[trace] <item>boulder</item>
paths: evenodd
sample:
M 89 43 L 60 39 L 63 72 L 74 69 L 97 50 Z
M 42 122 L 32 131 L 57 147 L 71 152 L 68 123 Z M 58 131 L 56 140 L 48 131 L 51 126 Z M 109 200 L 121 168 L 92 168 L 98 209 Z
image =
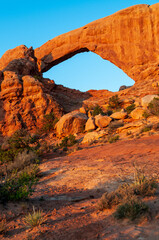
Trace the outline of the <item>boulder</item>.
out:
M 142 98 L 141 99 L 141 105 L 144 107 L 142 108 L 147 108 L 150 102 L 155 98 L 159 98 L 159 96 L 157 95 L 147 95 Z
M 82 131 L 88 118 L 87 117 L 85 114 L 81 113 L 78 111 L 74 111 L 72 112 L 71 112 L 62 116 L 55 126 L 57 134 L 59 137 L 64 136 L 68 136 L 66 135 L 78 133 Z
M 144 109 L 140 107 L 138 107 L 134 109 L 130 114 L 131 117 L 136 120 L 139 119 L 143 119 L 144 117 L 143 118 Z
M 97 115 L 95 117 L 95 125 L 100 128 L 102 128 L 107 127 L 112 120 L 110 117 L 101 115 L 101 114 Z
M 85 127 L 85 131 L 89 131 L 97 129 L 96 128 L 95 123 L 95 119 L 92 117 L 90 117 L 87 121 Z
M 96 132 L 97 131 L 88 133 L 84 136 L 82 143 L 90 143 L 96 140 L 98 140 L 102 137 L 108 134 L 103 130 L 102 131 Z
M 123 111 L 119 111 L 121 112 L 116 112 L 110 115 L 111 118 L 120 120 L 121 119 L 125 119 L 127 117 L 127 113 Z

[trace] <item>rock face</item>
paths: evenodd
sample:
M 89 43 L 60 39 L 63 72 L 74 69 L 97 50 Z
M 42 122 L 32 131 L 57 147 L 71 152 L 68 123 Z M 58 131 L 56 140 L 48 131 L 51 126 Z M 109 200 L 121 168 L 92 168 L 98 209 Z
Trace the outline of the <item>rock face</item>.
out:
M 97 103 L 100 95 L 102 99 L 101 103 L 104 104 L 114 93 L 102 90 L 99 91 L 91 90 L 85 93 L 75 90 L 66 88 L 42 77 L 42 73 L 47 71 L 52 67 L 79 53 L 91 51 L 99 55 L 104 59 L 108 60 L 123 70 L 129 76 L 137 82 L 133 87 L 119 92 L 119 95 L 124 97 L 125 93 L 131 97 L 138 92 L 138 96 L 142 97 L 151 92 L 151 94 L 157 94 L 153 87 L 159 79 L 159 60 L 158 56 L 159 48 L 159 4 L 155 4 L 151 6 L 144 4 L 131 7 L 120 11 L 110 16 L 93 22 L 83 27 L 57 37 L 47 42 L 40 47 L 34 50 L 23 45 L 7 51 L 0 59 L 0 131 L 5 135 L 10 135 L 18 129 L 24 127 L 31 131 L 41 124 L 44 115 L 53 111 L 58 118 L 64 114 L 75 110 L 85 105 L 89 106 L 91 102 Z M 147 91 L 140 92 L 144 87 Z M 87 116 L 92 116 L 90 111 Z M 72 132 L 72 129 L 67 132 Z
M 62 110 L 58 104 L 52 96 L 44 93 L 43 88 L 43 84 L 36 79 L 31 76 L 27 76 L 21 77 L 14 72 L 8 71 L 4 71 L 4 80 L 2 81 L 1 88 L 0 96 L 3 103 L 3 108 L 4 110 L 1 124 L 1 130 L 4 135 L 10 135 L 17 130 L 22 128 L 26 128 L 29 130 L 36 129 L 37 126 L 40 126 L 44 115 L 53 112 L 58 116 L 62 116 Z
M 159 45 L 158 47 L 159 39 L 159 30 L 158 26 L 159 22 L 159 3 L 158 3 L 151 6 L 144 4 L 133 6 L 118 12 L 112 15 L 95 21 L 75 30 L 54 38 L 35 50 L 35 55 L 37 59 L 39 70 L 43 73 L 55 65 L 70 58 L 78 53 L 91 51 L 99 55 L 104 59 L 108 60 L 120 68 L 130 77 L 137 82 L 138 81 L 144 81 L 144 79 L 151 79 L 155 77 L 159 78 L 158 76 L 159 70 L 158 63 L 159 65 L 158 55 Z

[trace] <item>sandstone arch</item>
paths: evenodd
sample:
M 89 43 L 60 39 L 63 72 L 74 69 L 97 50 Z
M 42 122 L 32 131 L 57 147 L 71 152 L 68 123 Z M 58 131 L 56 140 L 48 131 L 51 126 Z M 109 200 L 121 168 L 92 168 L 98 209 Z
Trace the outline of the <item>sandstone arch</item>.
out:
M 120 68 L 130 77 L 136 82 L 151 78 L 158 78 L 159 74 L 159 9 L 159 5 L 158 3 L 151 6 L 144 4 L 133 6 L 118 12 L 110 16 L 100 19 L 73 31 L 66 33 L 54 38 L 35 50 L 35 55 L 38 61 L 39 70 L 42 72 L 46 71 L 57 64 L 81 52 L 91 51 L 99 55 L 104 59 L 108 60 Z

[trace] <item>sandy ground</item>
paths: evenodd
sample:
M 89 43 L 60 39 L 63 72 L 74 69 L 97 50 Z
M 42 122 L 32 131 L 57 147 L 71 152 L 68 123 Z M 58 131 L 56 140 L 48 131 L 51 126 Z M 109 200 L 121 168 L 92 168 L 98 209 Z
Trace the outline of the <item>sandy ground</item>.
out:
M 105 143 L 98 145 L 85 146 L 80 150 L 72 153 L 66 156 L 55 156 L 54 152 L 44 156 L 42 164 L 40 163 L 41 177 L 34 193 L 28 202 L 13 203 L 9 203 L 4 206 L 0 206 L 0 210 L 1 216 L 6 215 L 7 221 L 7 230 L 4 235 L 0 235 L 0 239 L 10 239 L 19 240 L 23 239 L 52 240 L 94 240 L 98 239 L 105 240 L 136 239 L 145 240 L 143 239 L 155 240 L 159 239 L 159 193 L 158 189 L 155 196 L 144 199 L 150 208 L 149 214 L 145 217 L 133 222 L 126 220 L 115 220 L 113 216 L 114 209 L 102 211 L 97 210 L 96 206 L 99 199 L 106 190 L 111 191 L 115 189 L 122 183 L 133 179 L 134 171 L 133 162 L 136 166 L 144 168 L 147 175 L 159 175 L 159 135 L 130 140 L 121 140 L 112 144 Z M 26 227 L 23 222 L 24 216 L 34 207 L 43 211 L 45 217 L 45 221 L 42 225 L 31 230 Z

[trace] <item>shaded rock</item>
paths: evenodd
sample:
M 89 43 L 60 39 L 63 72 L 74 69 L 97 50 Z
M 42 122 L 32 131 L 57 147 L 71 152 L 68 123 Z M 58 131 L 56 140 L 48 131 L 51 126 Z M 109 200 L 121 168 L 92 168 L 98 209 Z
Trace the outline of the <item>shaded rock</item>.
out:
M 149 104 L 154 98 L 158 98 L 159 96 L 157 95 L 147 95 L 142 98 L 141 99 L 141 105 L 145 108 L 147 108 Z
M 87 121 L 85 127 L 85 131 L 89 131 L 97 129 L 96 128 L 95 123 L 95 119 L 92 117 L 90 117 Z
M 58 122 L 55 127 L 56 127 L 56 131 L 58 136 L 66 136 L 66 135 L 78 133 L 82 131 L 88 118 L 87 117 L 85 114 L 81 113 L 78 111 L 74 111 L 72 112 L 71 112 L 62 116 Z
M 1 99 L 4 99 L 9 98 L 7 99 L 18 98 L 22 93 L 22 81 L 21 83 L 20 79 L 16 73 L 9 71 L 5 72 L 4 73 L 4 79 L 1 84 L 1 91 L 0 95 Z
M 1 71 L 12 61 L 16 59 L 24 58 L 26 56 L 28 49 L 25 45 L 21 45 L 13 49 L 11 49 L 5 52 L 1 58 L 0 59 L 0 69 Z
M 88 133 L 84 136 L 82 143 L 90 143 L 96 140 L 98 140 L 102 137 L 106 135 L 107 135 L 107 131 L 106 133 L 103 129 L 102 131 L 96 132 L 97 131 Z
M 100 114 L 98 115 L 96 115 L 95 118 L 95 125 L 100 128 L 102 128 L 107 127 L 112 120 L 111 118 L 107 116 L 103 116 Z
M 131 87 L 131 86 L 122 85 L 121 87 L 120 85 L 119 91 L 121 91 Z
M 127 113 L 123 111 L 119 111 L 121 112 L 116 112 L 110 115 L 111 118 L 116 119 L 120 119 L 118 120 L 122 119 L 125 119 L 127 117 Z
M 138 107 L 134 109 L 130 114 L 130 115 L 132 118 L 137 120 L 138 119 L 143 119 L 144 117 L 143 118 L 144 109 L 140 107 Z
M 93 111 L 94 110 L 89 110 L 88 112 L 88 116 L 89 118 L 92 117 Z

